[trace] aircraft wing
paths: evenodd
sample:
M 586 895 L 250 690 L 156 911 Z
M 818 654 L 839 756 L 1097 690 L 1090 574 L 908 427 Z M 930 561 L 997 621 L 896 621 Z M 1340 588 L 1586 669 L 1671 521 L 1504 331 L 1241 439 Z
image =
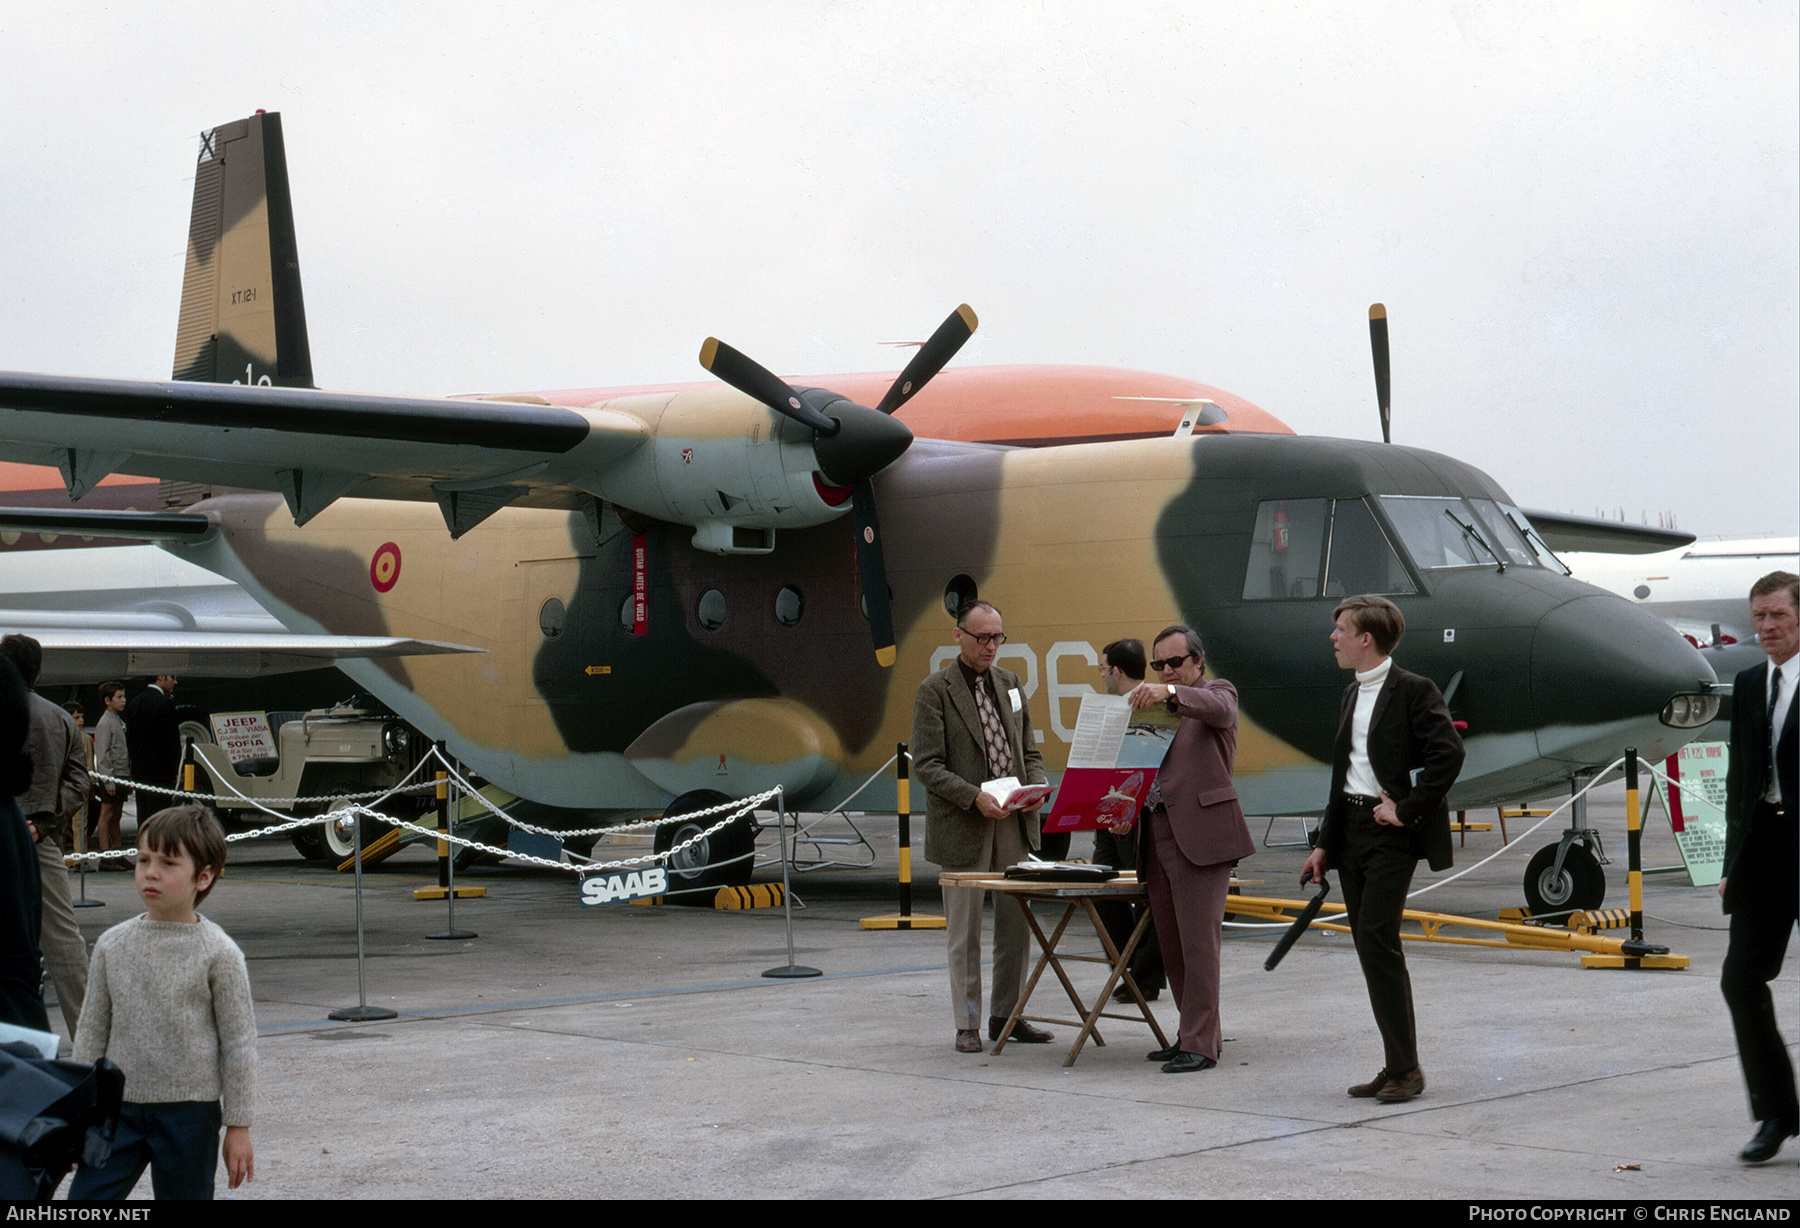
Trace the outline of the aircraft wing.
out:
M 299 388 L 190 382 L 125 381 L 0 371 L 0 459 L 60 468 L 74 498 L 107 474 L 117 472 L 283 492 L 301 522 L 342 495 L 444 502 L 446 494 L 506 490 L 508 501 L 530 506 L 573 507 L 570 478 L 597 470 L 638 448 L 649 434 L 643 422 L 625 413 L 506 401 L 478 401 L 358 395 Z
M 44 682 L 79 683 L 158 673 L 241 678 L 319 668 L 349 658 L 416 656 L 484 650 L 444 642 L 378 635 L 291 634 L 236 584 L 157 548 L 127 546 L 37 550 L 0 556 L 0 632 L 29 634 L 44 646 Z M 170 515 L 145 520 L 211 529 L 204 517 Z M 80 516 L 79 512 L 51 513 L 52 517 Z M 146 528 L 145 536 L 159 536 L 159 529 Z M 0 526 L 9 523 L 0 508 Z
M 1531 526 L 1551 549 L 1558 552 L 1595 552 L 1617 554 L 1648 554 L 1690 545 L 1696 540 L 1696 535 L 1686 532 L 1539 510 L 1522 509 Z
M 44 648 L 43 682 L 52 683 L 83 683 L 128 676 L 189 675 L 216 678 L 246 678 L 325 667 L 343 659 L 464 653 L 484 650 L 449 643 L 393 637 L 175 631 L 62 629 L 46 626 L 21 625 L 8 628 L 33 635 Z

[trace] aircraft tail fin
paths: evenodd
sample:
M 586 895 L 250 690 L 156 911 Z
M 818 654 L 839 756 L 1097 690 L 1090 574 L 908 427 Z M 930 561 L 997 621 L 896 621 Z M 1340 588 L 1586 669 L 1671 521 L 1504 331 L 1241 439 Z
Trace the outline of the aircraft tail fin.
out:
M 172 378 L 182 381 L 314 387 L 282 133 L 279 113 L 261 113 L 214 128 L 201 136 Z

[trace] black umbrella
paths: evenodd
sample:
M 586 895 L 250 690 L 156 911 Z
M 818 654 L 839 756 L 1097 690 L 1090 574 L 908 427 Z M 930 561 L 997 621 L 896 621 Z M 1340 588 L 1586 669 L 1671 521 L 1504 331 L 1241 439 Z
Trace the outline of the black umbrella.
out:
M 1328 880 L 1321 878 L 1319 893 L 1306 904 L 1298 918 L 1282 936 L 1264 964 L 1265 971 L 1273 971 L 1293 945 L 1316 917 L 1330 889 Z

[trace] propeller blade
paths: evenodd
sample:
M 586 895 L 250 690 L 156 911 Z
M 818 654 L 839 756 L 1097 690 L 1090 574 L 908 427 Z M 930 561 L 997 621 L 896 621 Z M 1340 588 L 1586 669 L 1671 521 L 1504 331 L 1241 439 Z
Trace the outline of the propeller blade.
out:
M 838 434 L 838 423 L 803 401 L 798 391 L 747 356 L 715 338 L 709 337 L 703 344 L 699 357 L 702 366 L 724 382 L 782 414 L 812 428 L 823 436 L 829 437 Z
M 916 353 L 876 408 L 883 413 L 891 415 L 936 375 L 955 355 L 978 327 L 977 316 L 966 303 L 954 310 Z
M 1369 325 L 1378 403 L 1384 443 L 1391 443 L 1390 424 L 1390 369 L 1387 313 L 1382 303 L 1371 304 L 1369 311 Z
M 855 532 L 855 549 L 862 591 L 877 663 L 884 668 L 892 667 L 896 659 L 895 637 L 893 630 L 891 601 L 872 487 L 868 479 L 855 482 L 853 493 L 853 521 Z

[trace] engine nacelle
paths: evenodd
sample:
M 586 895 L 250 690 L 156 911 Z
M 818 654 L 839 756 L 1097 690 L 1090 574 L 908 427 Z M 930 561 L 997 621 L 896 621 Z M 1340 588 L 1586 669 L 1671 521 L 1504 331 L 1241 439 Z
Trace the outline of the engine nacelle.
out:
M 776 528 L 807 528 L 831 520 L 850 509 L 848 488 L 833 489 L 821 476 L 812 429 L 776 413 L 748 396 L 724 386 L 619 398 L 593 405 L 589 410 L 623 414 L 642 421 L 650 434 L 643 445 L 576 481 L 587 492 L 645 516 L 695 527 L 694 546 L 715 553 L 766 553 L 773 548 Z

